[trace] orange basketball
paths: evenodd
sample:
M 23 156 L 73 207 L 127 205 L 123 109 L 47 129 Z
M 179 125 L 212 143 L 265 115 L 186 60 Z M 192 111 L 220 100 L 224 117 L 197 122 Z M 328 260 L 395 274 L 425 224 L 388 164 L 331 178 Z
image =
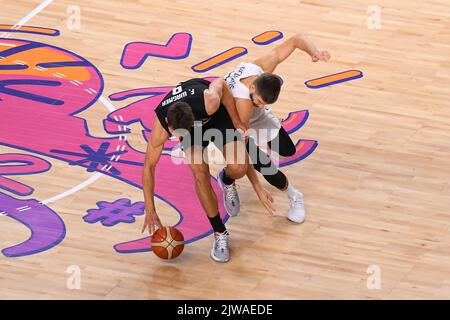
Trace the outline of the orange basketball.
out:
M 151 241 L 153 251 L 159 258 L 168 260 L 173 259 L 179 256 L 182 252 L 184 248 L 184 237 L 182 233 L 177 229 L 173 227 L 164 227 L 158 229 L 153 235 Z

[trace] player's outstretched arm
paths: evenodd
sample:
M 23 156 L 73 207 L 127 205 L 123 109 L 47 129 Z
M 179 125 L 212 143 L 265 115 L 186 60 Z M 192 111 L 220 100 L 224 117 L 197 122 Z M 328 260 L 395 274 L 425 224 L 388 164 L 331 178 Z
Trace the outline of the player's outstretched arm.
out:
M 263 188 L 259 180 L 255 170 L 252 164 L 250 163 L 248 167 L 246 175 L 251 183 L 253 188 L 255 191 L 262 204 L 270 215 L 274 215 L 275 210 L 273 206 L 274 201 L 270 193 L 270 192 Z
M 223 103 L 232 121 L 235 128 L 242 130 L 244 134 L 248 128 L 243 124 L 240 118 L 231 92 L 223 78 L 216 78 L 210 85 L 209 89 L 205 91 L 205 105 L 207 113 L 210 115 L 216 112 L 219 108 L 221 103 Z
M 156 212 L 154 200 L 155 170 L 163 149 L 164 143 L 168 140 L 169 136 L 162 126 L 157 118 L 156 118 L 153 126 L 151 138 L 147 146 L 146 154 L 144 163 L 142 179 L 143 179 L 143 188 L 145 203 L 145 221 L 142 229 L 142 233 L 148 228 L 150 234 L 153 234 L 157 228 L 162 227 L 161 222 Z
M 254 61 L 254 63 L 258 65 L 266 72 L 272 73 L 278 65 L 288 58 L 297 48 L 307 53 L 311 58 L 313 62 L 322 61 L 328 61 L 330 58 L 330 54 L 326 51 L 319 50 L 314 44 L 306 35 L 302 33 L 298 33 L 282 43 L 271 51 L 266 55 Z

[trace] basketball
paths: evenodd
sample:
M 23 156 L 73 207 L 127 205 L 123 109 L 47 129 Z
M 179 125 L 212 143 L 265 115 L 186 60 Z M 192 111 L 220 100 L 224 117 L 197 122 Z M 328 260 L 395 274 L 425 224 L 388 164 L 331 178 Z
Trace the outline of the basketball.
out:
M 169 260 L 174 259 L 180 255 L 184 249 L 184 237 L 182 233 L 177 229 L 173 227 L 164 227 L 159 229 L 152 235 L 151 242 L 153 251 L 158 257 L 162 259 Z

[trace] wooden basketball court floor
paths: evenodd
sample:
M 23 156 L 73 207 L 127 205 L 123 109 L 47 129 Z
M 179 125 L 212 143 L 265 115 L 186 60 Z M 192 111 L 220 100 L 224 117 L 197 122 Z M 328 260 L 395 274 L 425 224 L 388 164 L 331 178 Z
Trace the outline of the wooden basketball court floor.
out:
M 30 49 L 0 59 L 0 213 L 0 299 L 434 299 L 450 299 L 450 57 L 450 18 L 447 1 L 338 0 L 280 1 L 155 1 L 85 1 L 74 1 L 0 0 L 1 13 L 0 54 L 26 44 Z M 168 262 L 158 259 L 151 251 L 142 252 L 141 230 L 143 215 L 129 215 L 121 220 L 94 220 L 101 207 L 107 216 L 127 209 L 142 213 L 140 173 L 146 143 L 142 133 L 145 117 L 152 114 L 151 101 L 125 108 L 142 97 L 147 99 L 159 89 L 134 89 L 172 86 L 187 78 L 225 75 L 241 61 L 253 61 L 290 36 L 305 31 L 319 48 L 328 50 L 333 58 L 327 63 L 312 63 L 307 55 L 298 51 L 274 71 L 285 80 L 279 101 L 271 108 L 276 116 L 285 119 L 290 112 L 309 110 L 309 118 L 298 131 L 292 133 L 293 140 L 318 141 L 317 149 L 301 161 L 282 168 L 294 185 L 304 193 L 308 217 L 301 226 L 288 222 L 284 216 L 288 206 L 285 195 L 266 185 L 275 198 L 277 216 L 267 216 L 246 179 L 238 181 L 242 206 L 240 215 L 226 222 L 231 234 L 232 260 L 227 264 L 214 263 L 209 256 L 212 240 L 195 198 L 186 167 L 165 162 L 157 208 L 164 225 L 185 224 L 191 241 L 180 258 Z M 149 56 L 140 67 L 124 68 L 120 62 L 125 45 L 134 42 L 165 45 L 176 32 L 190 34 L 192 41 L 188 56 L 171 59 Z M 304 81 L 348 70 L 363 71 L 363 78 L 318 89 L 306 88 Z M 249 53 L 203 73 L 195 72 L 191 67 L 233 47 L 245 47 Z M 268 45 L 256 45 L 251 38 L 268 30 L 282 31 L 284 38 Z M 368 21 L 376 15 L 378 5 L 381 29 L 368 27 Z M 54 69 L 51 62 L 76 61 L 75 65 Z M 102 155 L 117 158 L 106 164 L 91 157 Z M 210 173 L 215 176 L 221 165 L 213 165 Z M 37 95 L 53 100 L 36 100 Z M 20 83 L 25 79 L 40 81 Z

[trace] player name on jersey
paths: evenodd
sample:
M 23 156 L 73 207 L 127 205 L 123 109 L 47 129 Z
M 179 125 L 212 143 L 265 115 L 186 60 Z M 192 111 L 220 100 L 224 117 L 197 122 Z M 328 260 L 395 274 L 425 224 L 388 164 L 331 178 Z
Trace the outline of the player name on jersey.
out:
M 165 106 L 172 103 L 182 99 L 188 96 L 186 91 L 181 92 L 181 93 L 171 97 L 169 97 L 165 100 L 162 102 L 162 106 Z

